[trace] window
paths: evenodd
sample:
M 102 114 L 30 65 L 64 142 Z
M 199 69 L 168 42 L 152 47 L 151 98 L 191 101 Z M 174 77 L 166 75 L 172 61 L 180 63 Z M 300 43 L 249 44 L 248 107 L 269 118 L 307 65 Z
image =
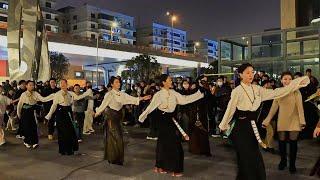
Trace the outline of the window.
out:
M 91 18 L 95 18 L 95 14 L 93 13 L 91 13 Z
M 3 9 L 8 10 L 8 4 L 6 3 L 0 2 L 0 9 Z
M 51 26 L 46 26 L 46 30 L 49 31 L 51 31 Z
M 50 2 L 46 2 L 45 7 L 50 8 L 52 7 Z
M 46 14 L 46 19 L 51 19 L 51 14 Z
M 74 25 L 73 28 L 73 30 L 77 30 L 77 25 Z
M 208 46 L 213 47 L 213 43 L 208 43 Z
M 75 78 L 84 78 L 84 74 L 85 73 L 81 72 L 76 71 L 75 74 Z
M 95 34 L 91 34 L 91 39 L 96 39 L 96 38 Z
M 176 33 L 173 33 L 173 36 L 180 37 L 180 34 Z
M 91 28 L 95 29 L 95 24 L 91 24 Z
M 3 22 L 7 22 L 7 17 L 0 16 L 0 23 L 2 21 Z
M 180 42 L 176 41 L 174 41 L 174 44 L 179 45 L 180 45 Z
M 114 18 L 116 17 L 105 14 L 100 13 L 99 15 L 98 13 L 98 18 L 101 19 L 110 20 L 108 21 L 113 21 L 116 19 Z
M 74 15 L 73 18 L 73 20 L 77 20 L 77 15 Z
M 208 50 L 208 53 L 213 53 L 213 50 Z

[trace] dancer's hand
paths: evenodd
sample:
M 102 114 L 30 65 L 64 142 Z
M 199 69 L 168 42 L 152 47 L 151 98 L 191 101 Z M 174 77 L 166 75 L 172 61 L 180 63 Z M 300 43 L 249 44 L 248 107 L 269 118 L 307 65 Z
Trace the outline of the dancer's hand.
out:
M 182 137 L 187 141 L 191 140 L 190 139 L 188 135 L 187 134 Z
M 141 97 L 140 100 L 147 100 L 151 99 L 151 95 L 146 95 L 148 96 Z
M 315 128 L 313 135 L 314 139 L 315 138 L 320 136 L 320 127 L 316 127 L 318 128 Z

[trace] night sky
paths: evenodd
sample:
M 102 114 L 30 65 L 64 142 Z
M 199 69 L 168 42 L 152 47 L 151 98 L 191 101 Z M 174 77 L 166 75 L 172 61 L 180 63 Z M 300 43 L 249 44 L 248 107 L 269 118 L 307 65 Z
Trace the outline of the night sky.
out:
M 86 2 L 90 4 L 105 8 L 109 10 L 118 12 L 135 17 L 135 22 L 137 26 L 144 26 L 153 22 L 157 22 L 165 24 L 170 24 L 168 17 L 164 15 L 167 11 L 171 11 L 178 16 L 178 21 L 175 26 L 176 27 L 187 31 L 188 40 L 194 39 L 205 38 L 214 39 L 218 37 L 225 36 L 247 33 L 261 32 L 266 29 L 277 28 L 280 26 L 280 0 L 57 0 L 57 7 L 63 7 L 67 5 L 78 6 Z

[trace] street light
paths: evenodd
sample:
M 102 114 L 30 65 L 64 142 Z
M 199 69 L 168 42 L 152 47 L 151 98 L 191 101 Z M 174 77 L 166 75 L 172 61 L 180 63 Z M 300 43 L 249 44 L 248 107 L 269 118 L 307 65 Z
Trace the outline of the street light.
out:
M 200 43 L 199 42 L 195 42 L 194 45 L 194 54 L 196 54 L 196 47 L 199 47 L 200 45 Z
M 173 13 L 172 15 L 169 11 L 165 14 L 170 17 L 171 23 L 171 53 L 175 52 L 173 50 L 173 32 L 174 22 L 177 21 L 177 15 L 176 17 Z
M 112 42 L 113 37 L 112 33 L 113 35 L 113 33 L 112 29 L 118 27 L 118 23 L 116 22 L 112 22 L 111 26 L 110 27 L 110 42 Z

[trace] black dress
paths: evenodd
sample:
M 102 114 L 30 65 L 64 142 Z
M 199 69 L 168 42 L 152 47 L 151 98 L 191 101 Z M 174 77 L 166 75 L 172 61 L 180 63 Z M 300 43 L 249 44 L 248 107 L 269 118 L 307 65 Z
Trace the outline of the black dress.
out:
M 36 106 L 36 105 L 23 104 L 21 112 L 21 121 L 22 125 L 21 127 L 23 128 L 21 132 L 23 132 L 24 137 L 25 135 L 24 142 L 25 143 L 29 145 L 33 145 L 38 144 L 38 134 L 37 121 L 35 116 Z
M 158 137 L 156 149 L 156 167 L 171 172 L 179 173 L 183 172 L 184 152 L 181 143 L 181 138 L 180 133 L 173 121 L 172 118 L 174 117 L 174 113 L 170 113 L 164 112 L 158 109 L 157 108 L 156 112 L 159 119 L 158 124 L 159 128 L 159 132 Z
M 110 108 L 107 108 L 105 116 L 105 142 L 104 159 L 109 161 L 108 162 L 110 163 L 119 165 L 123 165 L 124 159 L 124 147 L 123 136 L 123 132 L 121 124 L 122 115 L 122 111 L 117 111 Z
M 230 139 L 231 139 L 237 154 L 238 169 L 237 180 L 266 180 L 266 175 L 265 168 L 262 156 L 259 149 L 259 145 L 256 138 L 251 125 L 251 120 L 256 120 L 258 113 L 257 111 L 244 111 L 236 110 L 234 117 L 236 119 L 234 127 L 230 135 Z
M 76 136 L 76 131 L 74 125 L 71 106 L 63 106 L 59 105 L 57 106 L 56 115 L 56 123 L 57 127 L 58 135 L 59 153 L 63 155 L 73 155 L 76 150 L 77 152 L 79 148 L 77 134 Z
M 189 126 L 189 130 L 188 130 L 190 138 L 189 145 L 189 152 L 193 154 L 211 156 L 209 141 L 208 124 L 208 106 L 209 102 L 208 101 L 210 98 L 210 92 L 206 90 L 205 91 L 205 97 L 191 104 L 191 111 L 189 111 L 189 116 L 190 118 L 188 128 Z

